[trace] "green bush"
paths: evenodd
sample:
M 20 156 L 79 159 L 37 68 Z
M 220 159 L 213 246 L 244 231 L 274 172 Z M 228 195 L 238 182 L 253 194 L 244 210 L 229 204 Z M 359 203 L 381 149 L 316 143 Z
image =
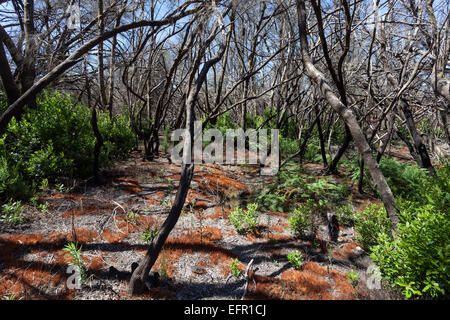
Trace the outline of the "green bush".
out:
M 22 215 L 23 207 L 21 204 L 21 201 L 17 201 L 13 202 L 13 199 L 10 199 L 8 203 L 2 205 L 1 210 L 2 214 L 0 216 L 0 222 L 4 223 L 10 226 L 12 226 L 19 225 L 24 223 L 24 219 Z
M 279 140 L 280 154 L 281 158 L 286 158 L 291 155 L 297 153 L 299 149 L 298 140 L 294 139 L 287 138 L 281 135 L 279 135 Z
M 228 111 L 221 115 L 216 118 L 216 120 L 215 124 L 212 124 L 211 121 L 204 127 L 205 131 L 207 129 L 216 129 L 220 131 L 225 138 L 226 130 L 229 129 L 233 129 L 237 128 L 237 125 L 232 120 L 230 115 L 230 111 Z
M 294 269 L 298 270 L 302 267 L 303 263 L 303 258 L 301 252 L 297 250 L 295 250 L 293 251 L 287 255 L 287 259 Z
M 354 221 L 353 218 L 354 214 L 353 213 L 353 209 L 351 205 L 344 205 L 340 207 L 338 207 L 336 215 L 339 225 L 349 226 L 353 226 Z
M 289 215 L 289 222 L 290 228 L 295 236 L 299 238 L 304 238 L 306 235 L 308 230 L 312 229 L 313 225 L 313 218 L 312 211 L 310 207 L 306 205 L 300 205 L 294 212 Z
M 369 250 L 378 243 L 378 238 L 380 233 L 388 235 L 390 234 L 391 226 L 391 222 L 387 216 L 385 208 L 381 205 L 375 204 L 369 204 L 364 210 L 356 212 L 354 216 L 354 225 L 356 230 L 358 234 L 356 240 L 360 242 L 364 248 L 364 249 Z
M 258 206 L 257 204 L 249 204 L 246 210 L 240 209 L 242 208 L 237 207 L 233 209 L 229 216 L 230 223 L 235 227 L 238 232 L 248 231 L 252 233 L 256 230 L 257 224 L 257 220 L 260 214 L 257 212 Z
M 436 177 L 428 176 L 422 179 L 416 191 L 420 196 L 406 199 L 400 199 L 397 203 L 400 221 L 395 241 L 387 233 L 379 233 L 377 240 L 377 245 L 371 247 L 371 255 L 380 269 L 382 275 L 390 283 L 401 288 L 404 296 L 408 298 L 414 297 L 431 298 L 443 297 L 449 294 L 450 274 L 448 268 L 450 261 L 449 253 L 450 245 L 450 165 L 447 163 L 436 169 Z
M 4 195 L 5 199 L 6 198 L 14 197 L 16 199 L 20 199 L 25 200 L 31 197 L 34 192 L 34 188 L 32 184 L 25 180 L 17 164 L 11 164 L 3 155 L 0 159 L 0 195 Z
M 395 159 L 391 158 L 383 158 L 380 162 L 380 167 L 392 191 L 396 197 L 409 197 L 407 198 L 416 197 L 420 197 L 417 191 L 421 184 L 421 181 L 425 178 L 426 174 L 425 170 L 419 168 L 415 165 L 407 164 L 402 163 Z
M 112 119 L 110 118 L 108 113 L 104 112 L 101 112 L 99 118 L 98 124 L 99 130 L 104 140 L 104 145 L 102 149 L 103 156 L 102 160 L 105 164 L 109 159 L 122 158 L 130 152 L 134 148 L 136 137 L 127 117 L 126 114 L 121 114 Z
M 373 247 L 371 256 L 380 269 L 382 276 L 390 282 L 402 288 L 402 293 L 408 298 L 413 296 L 437 297 L 448 293 L 450 278 L 448 269 L 450 261 L 449 251 L 450 247 L 450 215 L 435 211 L 432 205 L 427 205 L 407 213 L 403 212 L 403 217 L 406 221 L 399 225 L 396 242 L 385 234 L 380 234 L 378 240 L 379 244 Z
M 268 186 L 261 189 L 256 199 L 257 203 L 261 206 L 272 211 L 289 211 L 299 203 L 309 199 L 314 199 L 316 202 L 315 210 L 322 211 L 326 209 L 330 203 L 335 203 L 340 202 L 347 197 L 349 190 L 345 184 L 338 184 L 329 177 L 323 177 L 319 178 L 307 175 L 303 173 L 302 169 L 295 166 L 286 165 L 279 171 L 277 176 L 273 183 Z
M 33 183 L 38 185 L 45 177 L 54 183 L 59 177 L 88 176 L 92 174 L 95 139 L 91 124 L 91 114 L 90 110 L 67 95 L 52 91 L 48 91 L 38 96 L 37 101 L 38 108 L 26 111 L 18 122 L 14 117 L 10 122 L 5 133 L 0 139 L 0 195 L 26 198 L 32 195 L 31 191 Z M 113 157 L 121 157 L 133 148 L 135 138 L 126 116 L 122 115 L 113 119 L 105 112 L 99 112 L 98 125 L 104 140 L 104 145 L 101 151 L 100 160 L 100 165 L 106 165 Z M 4 110 L 7 106 L 6 99 L 0 99 L 0 109 Z

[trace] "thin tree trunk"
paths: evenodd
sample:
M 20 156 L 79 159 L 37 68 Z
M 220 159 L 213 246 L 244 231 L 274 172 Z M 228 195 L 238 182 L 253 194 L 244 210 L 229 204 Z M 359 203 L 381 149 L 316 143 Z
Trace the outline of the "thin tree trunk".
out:
M 430 157 L 421 137 L 416 128 L 413 117 L 412 113 L 406 101 L 402 100 L 400 102 L 400 106 L 405 117 L 407 126 L 414 144 L 414 148 L 420 158 L 420 162 L 419 165 L 423 168 L 427 169 L 431 175 L 435 175 L 435 171 L 432 165 Z
M 0 39 L 0 75 L 7 97 L 9 106 L 16 101 L 20 96 L 20 91 L 16 84 L 7 59 L 2 41 Z
M 189 190 L 194 170 L 194 162 L 187 164 L 183 164 L 179 186 L 176 194 L 175 201 L 154 242 L 152 242 L 145 256 L 133 273 L 129 284 L 128 291 L 130 295 L 143 293 L 145 289 L 145 285 L 150 271 L 156 261 L 161 250 L 167 238 L 177 222 L 185 202 L 187 194 Z M 192 148 L 194 144 L 194 135 L 195 107 L 198 98 L 198 94 L 206 78 L 207 73 L 214 64 L 221 60 L 225 51 L 225 45 L 221 45 L 217 55 L 205 63 L 195 83 L 189 87 L 187 97 L 185 102 L 186 116 L 186 127 L 189 128 L 191 147 Z M 207 46 L 214 38 L 213 34 L 206 42 Z M 200 54 L 195 65 L 198 67 L 201 58 Z M 192 72 L 196 72 L 196 67 Z
M 99 87 L 100 103 L 103 110 L 105 109 L 108 103 L 107 103 L 104 72 L 104 46 L 102 41 L 98 45 L 97 60 L 98 58 L 98 75 Z M 97 0 L 98 11 L 97 13 L 99 18 L 98 21 L 98 34 L 101 35 L 104 33 L 103 1 L 104 0 Z
M 325 143 L 323 134 L 322 129 L 321 122 L 318 109 L 316 105 L 316 110 L 315 110 L 318 117 L 317 121 L 317 125 L 318 129 L 320 146 L 322 158 L 324 166 L 325 168 L 328 164 L 327 158 L 326 156 Z
M 97 117 L 96 106 L 92 107 L 91 120 L 91 124 L 96 140 L 94 148 L 94 161 L 93 170 L 95 182 L 98 184 L 101 183 L 101 179 L 99 175 L 99 160 L 100 156 L 101 148 L 103 145 L 103 138 L 100 132 L 98 126 Z

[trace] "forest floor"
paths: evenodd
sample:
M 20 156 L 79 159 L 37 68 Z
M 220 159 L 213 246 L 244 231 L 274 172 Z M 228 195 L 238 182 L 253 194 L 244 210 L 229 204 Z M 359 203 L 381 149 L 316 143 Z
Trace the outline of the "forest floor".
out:
M 288 212 L 262 212 L 259 218 L 259 227 L 255 234 L 238 234 L 228 220 L 230 209 L 246 201 L 249 195 L 257 191 L 257 186 L 269 183 L 271 178 L 259 176 L 259 166 L 197 165 L 186 203 L 190 203 L 170 235 L 153 269 L 161 275 L 160 283 L 142 296 L 129 297 L 126 292 L 131 273 L 131 263 L 140 261 L 146 251 L 146 244 L 139 236 L 148 228 L 158 228 L 168 215 L 168 199 L 174 200 L 181 166 L 171 164 L 163 157 L 151 162 L 142 162 L 142 155 L 135 151 L 129 160 L 120 162 L 104 171 L 108 183 L 97 187 L 82 186 L 77 193 L 58 193 L 53 191 L 43 195 L 40 200 L 49 202 L 48 212 L 43 213 L 28 205 L 24 214 L 27 222 L 19 227 L 0 230 L 0 297 L 11 296 L 26 299 L 200 299 L 251 299 L 395 299 L 399 297 L 387 289 L 373 289 L 368 282 L 373 281 L 369 273 L 370 259 L 355 240 L 355 230 L 351 227 L 340 227 L 338 241 L 330 247 L 327 220 L 323 219 L 313 242 L 294 238 L 288 229 Z M 67 284 L 70 275 L 67 270 L 70 259 L 62 249 L 70 240 L 82 244 L 82 256 L 90 276 L 80 289 L 68 289 Z M 353 194 L 353 206 L 358 208 L 377 199 L 358 194 L 356 187 L 341 177 L 332 177 L 341 183 L 349 183 Z M 286 258 L 287 254 L 296 249 L 302 251 L 305 263 L 300 270 L 294 270 Z M 243 275 L 239 278 L 232 276 L 230 262 L 231 258 L 238 258 Z M 318 176 L 323 168 L 320 164 L 305 163 L 308 174 Z M 353 270 L 359 274 L 359 283 L 354 289 L 345 275 Z M 227 202 L 225 195 L 235 197 Z M 247 274 L 245 269 L 253 259 Z

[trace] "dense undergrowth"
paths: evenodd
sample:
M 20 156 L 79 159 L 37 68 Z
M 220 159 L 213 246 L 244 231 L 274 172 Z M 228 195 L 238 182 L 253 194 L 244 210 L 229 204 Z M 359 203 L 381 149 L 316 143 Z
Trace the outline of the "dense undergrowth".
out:
M 0 138 L 0 196 L 4 198 L 29 199 L 45 179 L 51 182 L 55 182 L 63 177 L 86 177 L 92 175 L 93 170 L 95 137 L 90 121 L 92 116 L 90 110 L 67 95 L 63 95 L 57 92 L 47 91 L 38 97 L 37 102 L 38 108 L 26 111 L 20 120 L 12 119 L 8 126 L 6 131 Z M 98 112 L 98 126 L 104 140 L 104 144 L 101 150 L 99 162 L 102 167 L 112 159 L 126 155 L 135 145 L 135 137 L 126 117 L 120 116 L 111 119 L 106 112 Z M 7 107 L 6 97 L 1 96 L 0 105 L 0 112 L 4 111 Z
M 302 238 L 309 234 L 314 234 L 314 215 L 331 211 L 336 212 L 340 225 L 354 225 L 357 232 L 357 240 L 375 261 L 387 283 L 400 290 L 406 298 L 441 298 L 448 295 L 450 277 L 448 268 L 450 260 L 449 254 L 450 244 L 450 165 L 446 163 L 437 168 L 436 176 L 430 176 L 414 165 L 401 163 L 394 159 L 385 159 L 380 166 L 397 199 L 396 205 L 399 212 L 400 223 L 394 239 L 391 232 L 391 223 L 383 206 L 378 204 L 371 204 L 358 211 L 353 210 L 351 196 L 346 188 L 347 184 L 338 184 L 330 178 L 315 178 L 305 174 L 299 167 L 291 166 L 282 169 L 272 184 L 262 189 L 257 199 L 259 204 L 269 210 L 290 212 L 289 221 L 293 235 Z

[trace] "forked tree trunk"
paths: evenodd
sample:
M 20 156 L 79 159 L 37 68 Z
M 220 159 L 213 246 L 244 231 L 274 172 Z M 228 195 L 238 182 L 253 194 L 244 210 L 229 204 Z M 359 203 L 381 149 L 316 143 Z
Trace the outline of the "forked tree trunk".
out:
M 372 155 L 372 151 L 364 136 L 356 118 L 352 111 L 343 104 L 329 86 L 324 76 L 314 65 L 309 54 L 309 47 L 307 38 L 308 34 L 308 30 L 306 18 L 306 8 L 304 0 L 296 0 L 299 30 L 301 46 L 301 53 L 305 69 L 308 76 L 318 87 L 323 96 L 330 105 L 339 115 L 347 125 L 357 148 L 364 161 L 367 168 L 376 186 L 387 213 L 392 223 L 394 232 L 397 228 L 399 221 L 397 214 L 397 210 L 394 205 L 395 199 L 389 186 L 380 168 Z

